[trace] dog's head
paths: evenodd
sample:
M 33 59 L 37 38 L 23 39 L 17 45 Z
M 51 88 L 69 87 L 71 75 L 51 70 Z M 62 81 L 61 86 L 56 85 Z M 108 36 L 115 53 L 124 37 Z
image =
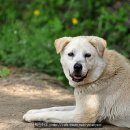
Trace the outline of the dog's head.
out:
M 76 37 L 65 37 L 55 40 L 55 45 L 57 53 L 60 53 L 61 55 L 61 63 L 65 74 L 69 81 L 70 85 L 75 86 L 92 82 L 98 79 L 101 75 L 105 67 L 105 62 L 103 59 L 104 49 L 105 51 L 106 46 L 106 42 L 104 39 L 94 36 L 80 36 Z

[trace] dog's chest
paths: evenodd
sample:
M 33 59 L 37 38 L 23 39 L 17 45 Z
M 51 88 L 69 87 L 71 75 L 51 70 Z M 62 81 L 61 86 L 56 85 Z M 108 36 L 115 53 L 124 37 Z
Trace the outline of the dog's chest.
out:
M 93 109 L 98 112 L 100 104 L 100 99 L 99 95 L 94 93 L 88 92 L 88 90 L 84 87 L 79 87 L 81 88 L 76 88 L 75 92 L 74 93 L 76 101 L 76 107 L 81 110 L 82 109 L 84 111 L 88 111 L 88 109 Z

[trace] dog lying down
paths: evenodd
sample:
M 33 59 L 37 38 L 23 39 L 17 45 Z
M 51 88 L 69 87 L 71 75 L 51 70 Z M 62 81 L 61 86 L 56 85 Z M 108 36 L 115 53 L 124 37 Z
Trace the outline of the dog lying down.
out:
M 78 36 L 76 37 L 66 37 L 60 38 L 55 41 L 55 45 L 57 53 L 60 53 L 61 57 L 61 63 L 65 74 L 71 86 L 75 87 L 74 93 L 76 101 L 76 106 L 72 106 L 56 107 L 48 108 L 37 110 L 31 110 L 26 113 L 23 117 L 24 120 L 28 122 L 35 121 L 42 121 L 60 123 L 93 123 L 105 121 L 105 122 L 121 127 L 126 127 L 130 128 L 130 66 L 129 61 L 117 52 L 112 50 L 106 49 L 106 41 L 100 37 L 92 36 Z

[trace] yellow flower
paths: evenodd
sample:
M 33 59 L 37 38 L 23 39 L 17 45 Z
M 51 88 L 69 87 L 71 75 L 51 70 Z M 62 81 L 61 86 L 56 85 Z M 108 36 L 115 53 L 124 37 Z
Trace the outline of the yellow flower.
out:
M 33 12 L 33 13 L 35 16 L 39 16 L 41 12 L 40 11 L 39 9 L 35 9 Z
M 73 25 L 77 25 L 78 23 L 78 19 L 76 18 L 72 18 L 72 23 Z

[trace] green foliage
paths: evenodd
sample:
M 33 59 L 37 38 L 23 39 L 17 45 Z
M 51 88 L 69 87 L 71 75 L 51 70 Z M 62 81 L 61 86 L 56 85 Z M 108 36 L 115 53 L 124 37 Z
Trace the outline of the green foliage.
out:
M 9 69 L 5 67 L 4 67 L 0 69 L 0 77 L 7 77 L 10 73 Z
M 68 1 L 62 0 L 34 0 L 36 1 L 28 0 L 8 0 L 8 2 L 4 0 L 0 0 L 0 29 L 1 27 L 0 36 L 0 61 L 7 65 L 24 66 L 29 68 L 33 68 L 51 74 L 55 75 L 59 80 L 64 80 L 63 74 L 59 60 L 59 56 L 56 54 L 55 49 L 53 44 L 55 39 L 64 36 L 90 35 L 96 35 L 102 37 L 106 39 L 110 48 L 115 48 L 126 56 L 130 58 L 130 23 L 128 18 L 128 14 L 130 11 L 130 7 L 128 3 L 124 1 L 102 0 L 98 1 L 92 0 L 84 0 L 80 1 L 72 0 Z

